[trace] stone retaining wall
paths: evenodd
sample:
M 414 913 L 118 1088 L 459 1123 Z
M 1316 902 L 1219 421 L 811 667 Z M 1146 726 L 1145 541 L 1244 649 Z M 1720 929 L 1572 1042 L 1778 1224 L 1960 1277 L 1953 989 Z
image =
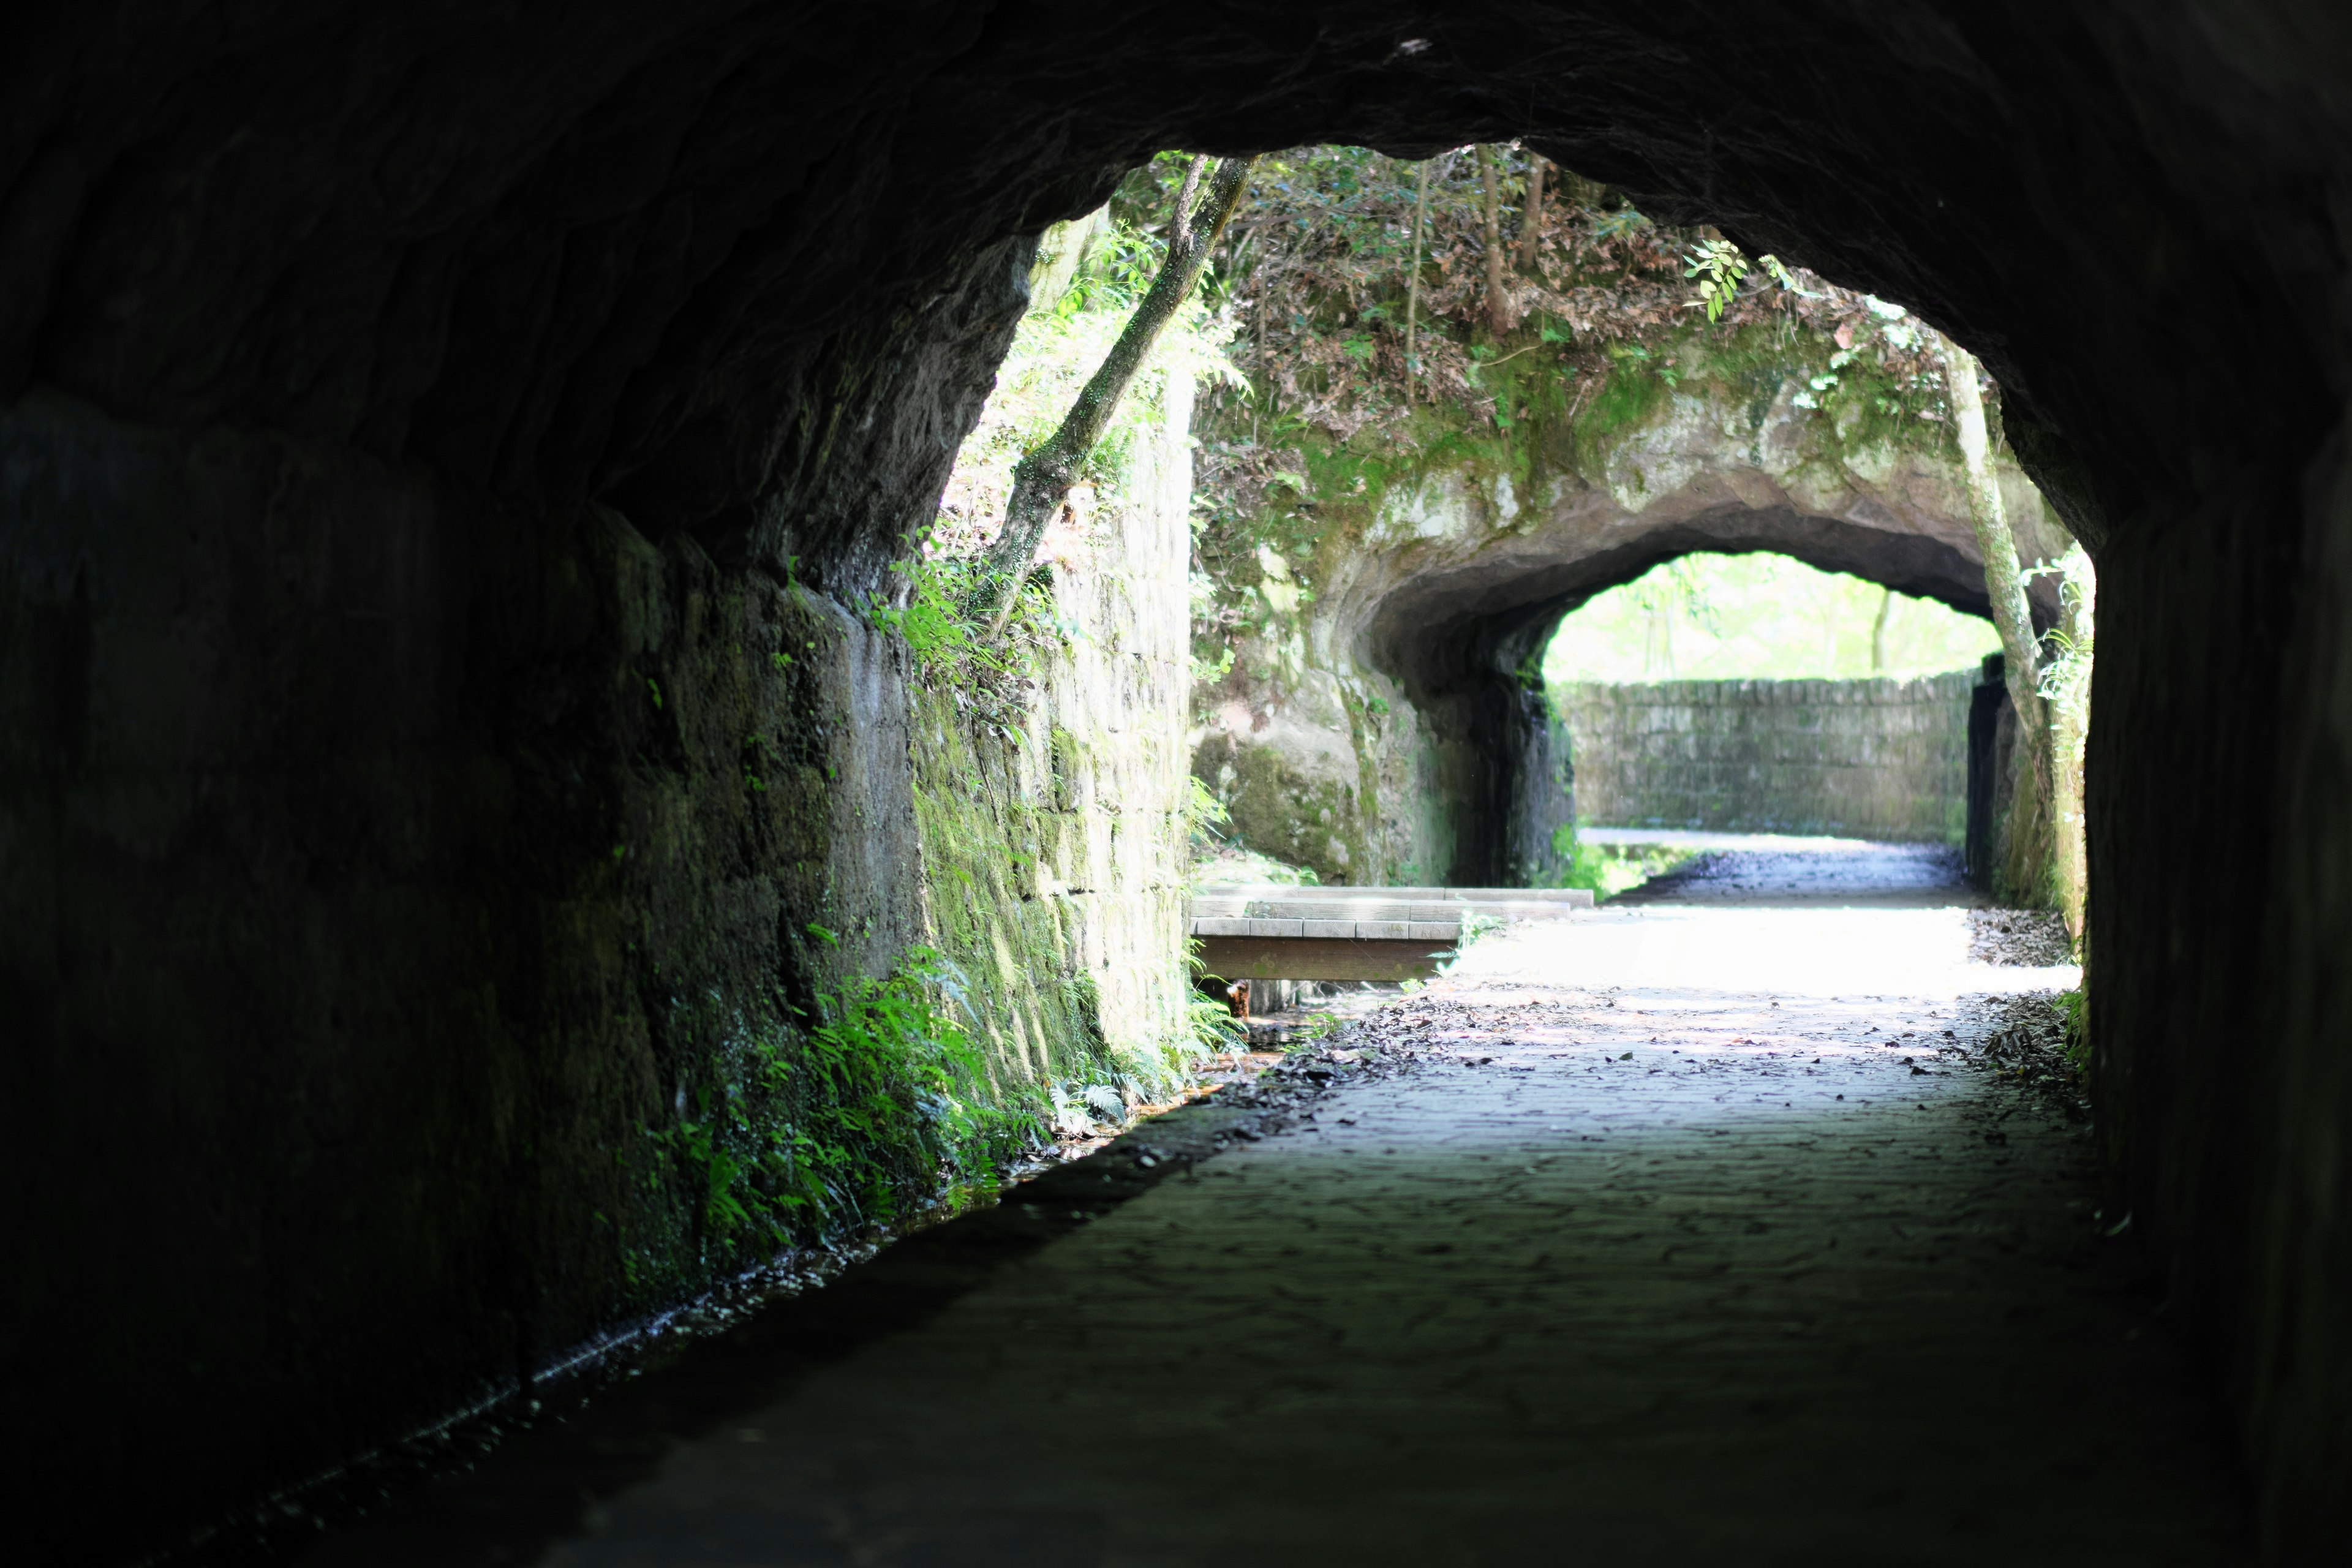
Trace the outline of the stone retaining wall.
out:
M 1582 818 L 1597 825 L 1831 834 L 1880 839 L 1962 842 L 1967 822 L 1968 714 L 1977 673 L 1968 670 L 1916 679 L 1682 681 L 1650 684 L 1576 684 L 1555 695 L 1570 735 L 1576 805 Z

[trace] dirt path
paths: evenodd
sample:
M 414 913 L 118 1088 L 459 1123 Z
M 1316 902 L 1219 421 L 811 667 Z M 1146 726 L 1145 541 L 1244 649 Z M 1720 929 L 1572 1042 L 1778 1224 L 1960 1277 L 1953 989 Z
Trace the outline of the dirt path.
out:
M 1979 1059 L 2000 1005 L 1958 998 L 2060 977 L 1967 963 L 1967 914 L 1906 886 L 1850 889 L 1895 908 L 1815 899 L 1822 867 L 1749 864 L 1731 879 L 1787 882 L 1795 894 L 1660 900 L 1489 939 L 1431 992 L 1386 1007 L 1341 1042 L 1411 1066 L 1384 1077 L 1338 1058 L 1311 1116 L 1198 1162 L 1163 1153 L 1181 1172 L 950 1290 L 930 1318 L 794 1377 L 782 1395 L 668 1424 L 701 1435 L 671 1447 L 652 1429 L 635 1469 L 520 1453 L 426 1507 L 330 1539 L 315 1562 L 489 1562 L 540 1537 L 481 1525 L 536 1507 L 566 1539 L 542 1559 L 565 1564 L 1012 1563 L 2206 1564 L 2239 1561 L 2231 1490 L 2147 1305 L 2130 1287 L 2128 1242 L 2101 1239 L 2084 1130 L 2062 1099 L 2018 1084 Z

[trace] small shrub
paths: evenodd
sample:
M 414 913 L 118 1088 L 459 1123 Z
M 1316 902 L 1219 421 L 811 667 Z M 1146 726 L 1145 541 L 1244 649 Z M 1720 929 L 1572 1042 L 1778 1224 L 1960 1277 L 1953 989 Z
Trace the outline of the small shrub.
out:
M 2063 1052 L 2078 1076 L 2087 1080 L 2091 1057 L 2087 1018 L 2088 1002 L 2086 988 L 2078 987 L 2058 994 L 2053 1001 L 2063 1020 Z
M 1600 903 L 1669 871 L 1689 860 L 1696 852 L 1677 846 L 1617 846 L 1589 843 L 1578 837 L 1574 826 L 1564 825 L 1555 831 L 1552 847 L 1568 863 L 1550 885 L 1592 891 Z
M 1248 1050 L 1247 1028 L 1227 1005 L 1214 998 L 1195 994 L 1186 1004 L 1186 1019 L 1192 1037 L 1201 1049 L 1213 1054 L 1238 1054 Z

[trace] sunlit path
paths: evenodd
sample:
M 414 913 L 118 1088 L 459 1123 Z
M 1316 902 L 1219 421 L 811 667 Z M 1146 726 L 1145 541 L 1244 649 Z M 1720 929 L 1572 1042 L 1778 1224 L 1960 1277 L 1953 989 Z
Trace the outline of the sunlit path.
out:
M 1475 944 L 1453 975 L 1357 1023 L 1330 1064 L 1339 1085 L 1288 1130 L 1210 1158 L 996 1270 L 929 1319 L 689 1428 L 644 1479 L 529 1447 L 416 1507 L 323 1544 L 317 1563 L 490 1561 L 493 1542 L 540 1548 L 529 1514 L 561 1520 L 544 1561 L 564 1563 L 2212 1563 L 2236 1561 L 2232 1501 L 2118 1244 L 2100 1239 L 2085 1131 L 2063 1101 L 2001 1079 L 1979 1058 L 1998 1007 L 1969 996 L 2071 978 L 1967 963 L 1966 913 L 1952 908 L 1770 907 L 1693 889 L 1686 899 L 1517 929 Z M 1415 1055 L 1410 1071 L 1350 1080 L 1362 1047 Z
M 1452 970 L 1457 984 L 1518 982 L 1831 997 L 1848 994 L 1937 1000 L 1997 992 L 2072 988 L 2081 981 L 2074 964 L 2044 968 L 1997 967 L 1970 962 L 1969 910 L 1983 900 L 1962 882 L 1950 855 L 1937 847 L 1738 835 L 1675 834 L 1646 841 L 1706 844 L 1709 852 L 1690 866 L 1601 908 L 1554 923 L 1517 925 L 1476 941 Z

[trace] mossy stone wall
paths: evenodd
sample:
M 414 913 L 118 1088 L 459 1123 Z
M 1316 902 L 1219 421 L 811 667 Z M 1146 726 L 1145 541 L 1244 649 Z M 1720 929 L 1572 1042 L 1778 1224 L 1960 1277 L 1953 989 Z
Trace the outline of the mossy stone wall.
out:
M 1068 641 L 1007 733 L 977 732 L 863 608 L 777 574 L 724 567 L 686 532 L 654 542 L 619 510 L 592 506 L 526 536 L 414 471 L 270 433 L 157 431 L 47 394 L 0 410 L 0 718 L 1 830 L 0 997 L 26 1037 L 51 1042 L 0 1107 L 17 1170 L 9 1322 L 27 1447 L 16 1470 L 37 1491 L 112 1481 L 143 1501 L 117 1522 L 65 1510 L 76 1556 L 133 1550 L 530 1381 L 773 1250 L 715 1223 L 711 1187 L 749 1076 L 804 1073 L 806 1031 L 820 999 L 931 942 L 974 976 L 975 1028 L 996 1067 L 983 1094 L 1043 1133 L 1054 1079 L 1143 1079 L 1166 1058 L 1181 1002 L 1184 477 L 1171 467 L 1055 592 Z M 929 1202 L 945 1173 L 898 1147 L 797 1232 L 806 1241 Z
M 1066 544 L 1051 566 L 1055 642 L 1027 689 L 1024 712 L 1013 723 L 982 720 L 952 683 L 919 679 L 913 684 L 915 807 L 921 836 L 925 917 L 933 940 L 970 980 L 976 1023 L 1003 1088 L 1032 1090 L 1113 1082 L 1132 1099 L 1166 1088 L 1190 1056 L 1182 916 L 1189 837 L 1186 731 L 1191 398 L 1189 386 L 1171 385 L 1161 426 L 1136 447 L 1123 493 L 1108 494 L 1086 541 Z

